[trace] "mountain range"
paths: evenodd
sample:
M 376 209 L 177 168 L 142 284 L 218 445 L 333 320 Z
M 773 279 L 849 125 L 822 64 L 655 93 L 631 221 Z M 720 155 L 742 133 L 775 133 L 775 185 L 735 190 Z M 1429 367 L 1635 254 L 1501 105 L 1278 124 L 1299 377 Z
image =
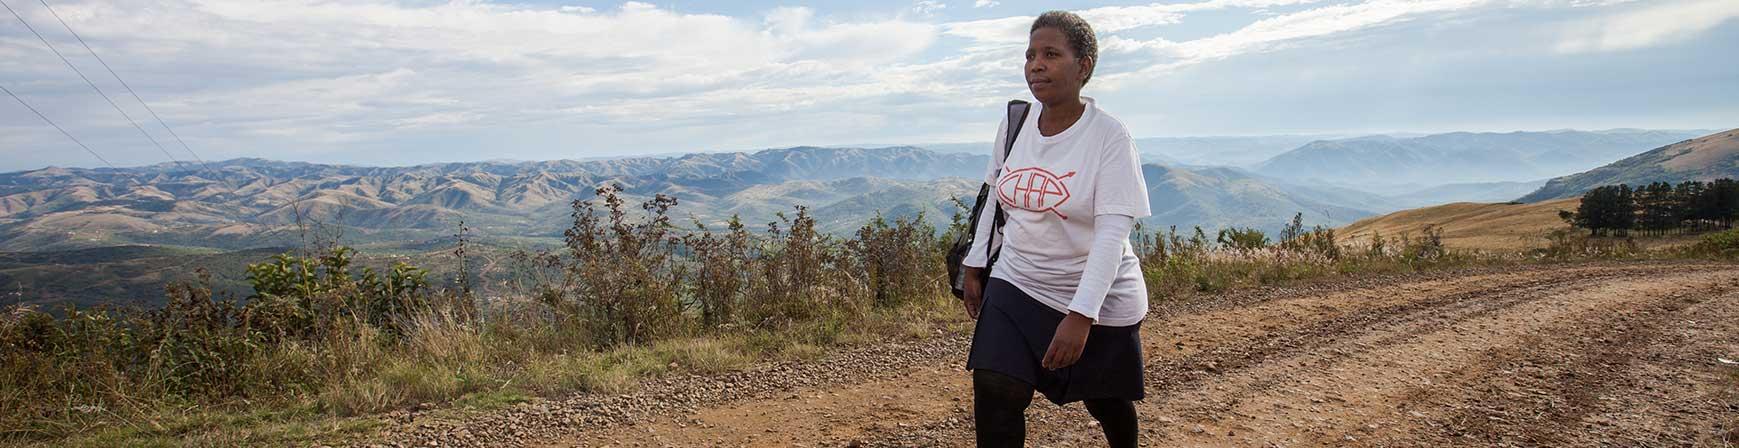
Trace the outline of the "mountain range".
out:
M 1338 137 L 1322 135 L 1269 135 L 1263 136 L 1152 137 L 1135 139 L 1135 144 L 1144 162 L 1171 165 L 1204 166 L 1248 166 L 1268 159 L 1313 141 Z M 982 154 L 992 149 L 993 142 L 923 144 L 919 146 L 936 152 Z
M 817 207 L 865 196 L 889 194 L 905 199 L 910 212 L 936 212 L 974 186 L 958 178 L 979 175 L 987 164 L 983 156 L 940 154 L 912 147 L 832 149 L 801 147 L 748 153 L 707 153 L 673 157 L 580 161 L 451 163 L 408 167 L 364 167 L 243 159 L 212 163 L 207 167 L 164 165 L 122 169 L 53 168 L 0 175 L 0 250 L 12 251 L 75 248 L 134 243 L 200 246 L 232 249 L 280 244 L 297 222 L 316 222 L 351 227 L 363 239 L 387 240 L 453 231 L 461 219 L 488 235 L 558 236 L 567 223 L 570 200 L 588 197 L 598 185 L 619 185 L 630 199 L 668 193 L 685 203 L 677 212 L 708 222 L 719 222 L 735 212 L 756 220 L 800 202 Z
M 1335 185 L 1392 195 L 1427 187 L 1462 183 L 1529 182 L 1582 171 L 1636 154 L 1643 148 L 1651 148 L 1704 135 L 1707 131 L 1637 130 L 1621 129 L 1604 131 L 1570 131 L 1483 133 L 1460 132 L 1410 137 L 1372 136 L 1343 139 L 1314 141 L 1252 166 L 1256 173 L 1296 182 Z
M 405 167 L 366 167 L 243 159 L 211 163 L 209 167 L 165 165 L 120 169 L 55 168 L 0 174 L 0 251 L 40 251 L 136 244 L 187 246 L 232 250 L 294 243 L 300 222 L 342 226 L 357 243 L 411 242 L 452 234 L 461 220 L 483 236 L 557 239 L 570 221 L 570 200 L 589 198 L 596 186 L 618 185 L 631 202 L 663 193 L 678 198 L 677 220 L 719 223 L 736 214 L 753 226 L 766 223 L 797 205 L 809 206 L 825 231 L 850 232 L 874 215 L 910 216 L 921 212 L 941 223 L 954 213 L 953 198 L 972 199 L 987 161 L 986 155 L 935 152 L 912 147 L 864 148 L 799 147 L 746 153 L 691 154 L 678 157 L 576 161 L 451 163 Z M 1188 168 L 1144 165 L 1155 216 L 1146 224 L 1215 227 L 1238 225 L 1275 229 L 1299 211 L 1318 224 L 1341 224 L 1389 208 L 1380 197 L 1346 190 L 1286 185 L 1234 168 Z

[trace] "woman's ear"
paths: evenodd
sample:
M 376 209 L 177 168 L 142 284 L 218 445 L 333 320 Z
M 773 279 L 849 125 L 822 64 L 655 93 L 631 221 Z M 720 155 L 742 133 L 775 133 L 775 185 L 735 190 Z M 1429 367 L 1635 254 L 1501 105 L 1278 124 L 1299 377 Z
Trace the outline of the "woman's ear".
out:
M 1096 57 L 1081 57 L 1078 62 L 1080 64 L 1081 72 L 1083 75 L 1082 84 L 1085 85 L 1092 77 L 1094 69 L 1096 66 Z

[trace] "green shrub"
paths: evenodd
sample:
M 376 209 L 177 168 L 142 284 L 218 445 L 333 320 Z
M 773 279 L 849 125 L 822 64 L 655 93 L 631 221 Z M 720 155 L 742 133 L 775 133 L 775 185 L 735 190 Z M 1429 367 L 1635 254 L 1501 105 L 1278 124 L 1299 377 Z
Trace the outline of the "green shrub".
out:
M 603 201 L 605 215 L 601 217 L 593 201 L 574 201 L 573 206 L 573 225 L 565 233 L 565 250 L 561 254 L 543 256 L 562 273 L 560 283 L 539 285 L 539 298 L 560 316 L 563 322 L 583 328 L 593 344 L 604 347 L 626 344 L 645 343 L 685 333 L 687 325 L 679 295 L 685 272 L 675 255 L 680 239 L 672 235 L 668 213 L 678 200 L 661 194 L 640 205 L 646 215 L 640 221 L 630 220 L 625 203 L 614 187 L 601 187 L 596 192 Z
M 886 308 L 901 305 L 905 301 L 936 295 L 945 279 L 936 274 L 940 271 L 934 267 L 941 263 L 934 248 L 940 247 L 934 228 L 926 223 L 921 213 L 910 219 L 898 219 L 891 224 L 878 213 L 875 218 L 855 232 L 857 237 L 844 245 L 857 265 L 855 271 L 863 274 L 873 297 L 872 302 L 875 306 Z
M 414 311 L 426 306 L 427 271 L 396 261 L 384 276 L 369 268 L 363 268 L 361 278 L 353 276 L 351 266 L 356 253 L 354 249 L 338 246 L 319 256 L 298 256 L 287 253 L 274 256 L 267 262 L 247 265 L 247 278 L 255 292 L 249 298 L 251 308 L 248 318 L 253 329 L 279 337 L 309 338 L 310 332 L 329 327 L 334 319 L 355 316 L 390 332 L 397 332 L 402 319 Z
M 1219 231 L 1216 241 L 1221 245 L 1232 249 L 1245 251 L 1262 249 L 1268 247 L 1269 243 L 1268 237 L 1260 230 L 1252 228 L 1240 228 L 1235 227 Z
M 1693 252 L 1714 256 L 1730 258 L 1739 257 L 1739 229 L 1732 229 L 1706 235 L 1692 248 Z

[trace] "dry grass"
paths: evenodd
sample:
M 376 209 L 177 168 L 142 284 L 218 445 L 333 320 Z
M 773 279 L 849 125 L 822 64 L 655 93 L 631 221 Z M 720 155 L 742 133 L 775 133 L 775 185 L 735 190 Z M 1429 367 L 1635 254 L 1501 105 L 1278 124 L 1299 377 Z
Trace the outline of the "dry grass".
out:
M 1514 251 L 1545 247 L 1550 243 L 1548 235 L 1553 231 L 1570 227 L 1557 215 L 1559 210 L 1575 211 L 1580 203 L 1580 197 L 1529 204 L 1489 203 L 1456 203 L 1401 211 L 1381 216 L 1364 219 L 1338 229 L 1343 245 L 1366 245 L 1374 234 L 1389 237 L 1405 234 L 1419 235 L 1427 225 L 1434 225 L 1441 230 L 1444 245 L 1449 248 L 1491 251 Z
M 1361 220 L 1338 229 L 1342 245 L 1368 245 L 1372 235 L 1391 237 L 1404 234 L 1419 235 L 1426 226 L 1435 226 L 1441 230 L 1444 245 L 1451 249 L 1503 252 L 1526 251 L 1552 246 L 1555 231 L 1576 232 L 1556 214 L 1560 210 L 1576 211 L 1580 203 L 1580 197 L 1529 204 L 1494 203 L 1457 203 L 1407 210 Z M 1639 249 L 1651 251 L 1681 248 L 1700 242 L 1700 234 L 1640 237 L 1631 240 Z M 1615 237 L 1598 237 L 1614 244 L 1627 238 Z

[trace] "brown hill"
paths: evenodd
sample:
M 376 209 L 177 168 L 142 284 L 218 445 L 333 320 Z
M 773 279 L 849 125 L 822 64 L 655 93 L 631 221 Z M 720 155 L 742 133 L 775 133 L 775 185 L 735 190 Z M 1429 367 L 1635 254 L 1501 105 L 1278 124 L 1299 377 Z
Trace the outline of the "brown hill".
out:
M 1659 182 L 1677 183 L 1694 180 L 1707 181 L 1725 177 L 1739 177 L 1739 128 L 1663 146 L 1583 173 L 1551 179 L 1540 189 L 1520 199 L 1523 202 L 1533 202 L 1579 196 L 1599 186 L 1623 184 L 1636 186 Z
M 1574 210 L 1580 205 L 1580 197 L 1527 204 L 1497 203 L 1457 203 L 1407 210 L 1361 220 L 1336 230 L 1343 244 L 1366 244 L 1375 232 L 1387 238 L 1408 234 L 1415 236 L 1421 235 L 1426 225 L 1434 225 L 1441 229 L 1444 246 L 1461 249 L 1496 250 L 1517 250 L 1547 246 L 1547 235 L 1554 230 L 1570 228 L 1558 216 L 1558 210 Z

